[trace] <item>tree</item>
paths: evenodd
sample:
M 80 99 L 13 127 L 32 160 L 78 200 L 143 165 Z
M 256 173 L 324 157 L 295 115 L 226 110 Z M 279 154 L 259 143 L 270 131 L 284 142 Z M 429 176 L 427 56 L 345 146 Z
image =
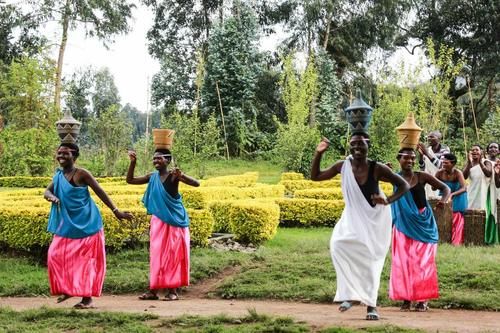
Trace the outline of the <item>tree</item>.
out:
M 117 170 L 116 166 L 126 147 L 131 147 L 132 125 L 124 112 L 121 111 L 118 105 L 114 104 L 109 106 L 108 109 L 101 113 L 100 117 L 92 119 L 89 124 L 89 132 L 99 151 L 104 157 L 105 176 L 111 176 L 115 173 L 120 174 L 126 170 Z
M 233 16 L 226 18 L 224 22 L 216 27 L 210 37 L 208 47 L 208 55 L 206 63 L 204 80 L 201 92 L 202 107 L 200 114 L 203 120 L 207 119 L 209 115 L 216 115 L 220 126 L 225 126 L 230 155 L 237 156 L 243 151 L 255 150 L 255 144 L 249 141 L 249 131 L 258 131 L 256 124 L 257 112 L 255 99 L 257 79 L 262 69 L 261 62 L 256 43 L 258 39 L 256 19 L 251 9 L 242 3 L 236 2 L 232 10 Z
M 45 45 L 46 41 L 45 37 L 39 35 L 40 17 L 32 13 L 25 13 L 17 6 L 13 4 L 5 4 L 0 0 L 0 62 L 9 65 L 14 59 L 18 59 L 23 56 L 32 57 L 39 53 L 41 48 Z
M 55 80 L 54 106 L 56 110 L 60 110 L 62 70 L 65 50 L 70 31 L 75 29 L 80 25 L 86 29 L 87 36 L 92 37 L 96 37 L 104 42 L 104 45 L 112 41 L 114 35 L 127 32 L 129 29 L 128 21 L 131 17 L 131 10 L 136 6 L 125 0 L 98 0 L 90 1 L 68 0 L 63 1 L 49 0 L 44 0 L 40 1 L 30 0 L 34 7 L 33 10 L 37 11 L 48 19 L 54 19 L 59 22 L 61 29 L 61 43 L 60 41 Z
M 96 118 L 100 117 L 102 113 L 109 109 L 110 106 L 114 105 L 118 105 L 120 101 L 119 93 L 114 81 L 114 78 L 107 67 L 99 70 L 93 75 L 93 85 L 92 98 L 91 96 L 93 106 L 92 110 L 93 114 Z
M 24 57 L 11 63 L 6 72 L 0 72 L 0 114 L 4 119 L 5 124 L 19 130 L 34 128 L 39 128 L 43 129 L 52 128 L 56 119 L 49 101 L 53 96 L 53 64 L 48 58 L 40 56 L 39 58 L 30 58 Z
M 404 0 L 394 0 L 384 1 L 364 0 L 355 2 L 344 0 L 330 0 L 326 1 L 314 0 L 297 1 L 293 0 L 282 0 L 270 5 L 265 1 L 261 2 L 263 16 L 268 18 L 262 21 L 268 24 L 283 23 L 291 35 L 285 42 L 288 48 L 294 48 L 309 51 L 317 47 L 323 48 L 336 61 L 338 73 L 342 75 L 346 69 L 353 69 L 365 59 L 366 52 L 371 48 L 376 47 L 389 51 L 394 45 L 396 34 L 400 29 L 398 24 L 405 20 L 406 14 L 410 8 L 410 1 Z
M 79 142 L 85 144 L 89 142 L 88 133 L 88 124 L 92 116 L 92 109 L 90 97 L 91 95 L 94 82 L 93 78 L 95 73 L 90 67 L 86 69 L 77 71 L 71 75 L 69 79 L 65 81 L 64 107 L 69 110 L 73 117 L 81 122 L 82 124 L 80 129 Z

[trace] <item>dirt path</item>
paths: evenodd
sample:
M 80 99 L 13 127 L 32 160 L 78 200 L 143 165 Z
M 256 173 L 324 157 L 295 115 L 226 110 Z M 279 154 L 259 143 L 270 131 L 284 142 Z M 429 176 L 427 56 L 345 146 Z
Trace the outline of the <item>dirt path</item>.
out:
M 407 312 L 401 313 L 398 308 L 388 307 L 379 309 L 381 318 L 378 322 L 369 322 L 364 319 L 365 307 L 357 306 L 345 313 L 339 313 L 335 304 L 313 304 L 270 301 L 238 300 L 228 300 L 197 298 L 188 297 L 175 302 L 155 301 L 141 301 L 137 299 L 137 295 L 127 295 L 125 296 L 104 296 L 95 300 L 96 309 L 91 311 L 113 311 L 139 313 L 149 312 L 164 317 L 172 317 L 185 314 L 206 316 L 224 313 L 229 316 L 246 316 L 248 309 L 255 309 L 258 313 L 281 316 L 288 316 L 300 321 L 306 322 L 315 328 L 338 326 L 353 327 L 359 328 L 380 325 L 394 325 L 409 328 L 417 328 L 432 332 L 500 332 L 500 312 L 490 312 L 431 309 L 426 313 Z M 16 310 L 22 310 L 36 308 L 43 306 L 54 308 L 70 308 L 79 299 L 72 299 L 60 304 L 55 304 L 55 298 L 23 298 L 19 297 L 11 298 L 0 298 L 0 307 L 9 307 Z

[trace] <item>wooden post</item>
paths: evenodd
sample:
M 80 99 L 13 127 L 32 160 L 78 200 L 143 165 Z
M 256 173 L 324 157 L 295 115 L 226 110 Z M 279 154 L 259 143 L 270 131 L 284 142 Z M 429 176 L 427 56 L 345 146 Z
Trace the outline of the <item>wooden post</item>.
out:
M 224 137 L 225 143 L 227 160 L 229 160 L 229 151 L 228 147 L 227 136 L 225 126 L 224 116 L 223 111 L 222 104 L 221 100 L 219 87 L 218 85 L 218 81 L 216 81 L 216 90 L 217 92 L 220 109 L 222 122 L 223 128 Z

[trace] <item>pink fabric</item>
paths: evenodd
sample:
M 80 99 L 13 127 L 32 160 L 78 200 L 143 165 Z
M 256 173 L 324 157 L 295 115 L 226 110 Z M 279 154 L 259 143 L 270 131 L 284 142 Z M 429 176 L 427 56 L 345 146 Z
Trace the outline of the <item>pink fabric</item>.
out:
M 189 285 L 190 259 L 190 241 L 189 228 L 176 227 L 163 222 L 153 214 L 150 224 L 150 290 L 169 288 L 176 288 Z
M 462 212 L 453 212 L 452 225 L 452 236 L 451 243 L 456 246 L 461 245 L 464 243 L 464 225 L 465 221 L 464 216 Z
M 55 235 L 54 236 L 48 251 L 48 272 L 51 294 L 54 295 L 66 295 L 84 297 L 101 296 L 106 269 L 105 242 L 103 230 L 91 236 L 79 239 L 74 239 L 62 237 Z
M 392 258 L 389 291 L 389 295 L 392 300 L 425 301 L 429 299 L 438 298 L 439 294 L 437 271 L 435 260 L 435 256 L 437 251 L 437 244 L 419 242 L 408 237 L 393 227 Z

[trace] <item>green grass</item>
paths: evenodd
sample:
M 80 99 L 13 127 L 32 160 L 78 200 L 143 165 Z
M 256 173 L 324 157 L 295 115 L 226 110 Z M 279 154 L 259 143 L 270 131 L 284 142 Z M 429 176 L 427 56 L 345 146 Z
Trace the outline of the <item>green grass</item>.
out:
M 19 312 L 4 308 L 0 308 L 0 332 L 32 332 L 98 332 L 174 332 L 185 333 L 189 332 L 224 333 L 248 333 L 269 332 L 292 333 L 313 332 L 311 328 L 303 323 L 298 323 L 289 318 L 271 317 L 259 314 L 251 309 L 246 316 L 235 318 L 222 315 L 209 317 L 191 316 L 184 316 L 176 318 L 159 320 L 157 316 L 149 314 L 130 314 L 106 312 L 65 310 L 44 308 Z M 365 332 L 382 333 L 417 333 L 422 331 L 405 329 L 392 326 L 379 326 L 364 329 L 330 328 L 319 331 L 323 333 L 361 333 Z
M 331 228 L 281 228 L 274 239 L 266 243 L 254 254 L 246 254 L 231 252 L 220 252 L 210 249 L 193 249 L 191 255 L 191 280 L 193 284 L 201 279 L 213 276 L 227 267 L 237 265 L 242 269 L 236 274 L 225 279 L 214 293 L 217 296 L 228 298 L 250 298 L 295 300 L 309 302 L 331 302 L 335 292 L 335 273 L 331 262 L 328 248 L 331 232 Z M 500 310 L 500 247 L 455 247 L 448 245 L 439 245 L 437 261 L 441 298 L 431 301 L 432 307 Z M 108 255 L 108 268 L 104 288 L 105 293 L 132 293 L 145 291 L 148 285 L 148 254 L 146 249 L 137 249 Z M 0 296 L 15 295 L 35 295 L 48 294 L 48 285 L 45 268 L 34 263 L 29 258 L 15 257 L 7 257 L 3 254 L 0 258 Z M 390 265 L 390 258 L 388 258 L 383 272 L 378 302 L 382 305 L 393 305 L 398 304 L 388 299 L 388 281 Z

